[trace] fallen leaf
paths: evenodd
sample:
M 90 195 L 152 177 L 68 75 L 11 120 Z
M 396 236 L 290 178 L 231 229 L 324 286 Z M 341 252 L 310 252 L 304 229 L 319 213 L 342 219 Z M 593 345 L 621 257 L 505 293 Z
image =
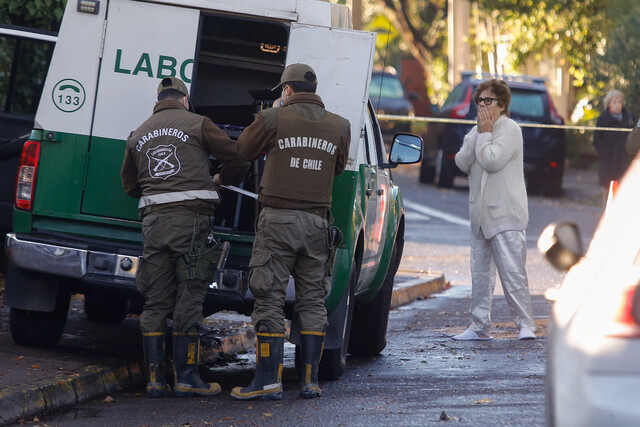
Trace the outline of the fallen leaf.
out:
M 31 366 L 33 369 L 40 369 L 40 366 L 36 364 L 35 364 Z
M 488 398 L 484 398 L 474 402 L 474 404 L 483 404 L 494 403 L 494 401 L 493 401 Z
M 271 413 L 263 413 L 263 415 L 269 417 L 273 416 L 273 414 Z
M 110 396 L 108 396 L 101 402 L 106 403 L 111 403 L 115 402 L 115 399 Z

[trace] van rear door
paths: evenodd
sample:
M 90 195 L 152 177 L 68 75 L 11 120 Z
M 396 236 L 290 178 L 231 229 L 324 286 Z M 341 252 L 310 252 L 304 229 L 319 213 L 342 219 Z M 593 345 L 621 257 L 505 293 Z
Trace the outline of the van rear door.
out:
M 181 78 L 190 86 L 198 31 L 199 11 L 195 9 L 132 1 L 112 0 L 109 4 L 103 54 L 100 69 L 97 97 L 89 149 L 89 157 L 81 212 L 86 214 L 125 219 L 137 220 L 137 200 L 126 195 L 122 189 L 120 178 L 120 172 L 127 136 L 151 115 L 156 99 L 156 91 L 160 77 L 173 76 Z
M 314 26 L 292 23 L 287 54 L 287 65 L 297 63 L 307 63 L 317 72 L 319 81 L 317 92 L 328 110 L 349 120 L 351 124 L 351 146 L 347 170 L 357 170 L 357 154 L 368 97 L 369 82 L 373 64 L 376 34 L 367 32 Z

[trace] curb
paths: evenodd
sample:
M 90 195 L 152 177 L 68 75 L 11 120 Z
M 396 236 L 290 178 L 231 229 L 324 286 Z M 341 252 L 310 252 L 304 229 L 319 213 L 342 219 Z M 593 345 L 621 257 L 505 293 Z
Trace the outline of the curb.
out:
M 104 368 L 94 367 L 86 368 L 74 379 L 61 379 L 54 383 L 45 384 L 27 389 L 22 389 L 18 386 L 6 388 L 0 391 L 0 425 L 8 424 L 40 413 L 74 405 L 112 392 L 144 385 L 145 379 L 141 362 L 131 362 L 124 365 Z M 392 293 L 391 310 L 445 289 L 448 285 L 442 273 L 433 273 L 425 277 L 409 278 L 396 284 Z M 201 361 L 215 360 L 220 352 L 227 354 L 235 354 L 251 350 L 255 344 L 255 334 L 251 328 L 247 328 L 219 340 L 219 345 L 203 349 Z
M 414 278 L 395 284 L 391 300 L 391 310 L 419 299 L 423 299 L 432 294 L 443 291 L 449 286 L 442 273 L 430 273 L 423 277 Z

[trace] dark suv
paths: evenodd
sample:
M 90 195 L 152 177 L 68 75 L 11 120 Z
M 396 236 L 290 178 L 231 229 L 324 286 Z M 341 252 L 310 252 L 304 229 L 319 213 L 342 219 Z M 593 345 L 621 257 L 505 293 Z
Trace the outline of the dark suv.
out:
M 537 127 L 528 127 L 527 124 L 559 125 L 565 124 L 563 118 L 558 114 L 548 93 L 543 78 L 523 76 L 500 76 L 463 72 L 461 81 L 453 90 L 435 117 L 476 120 L 477 108 L 472 98 L 478 84 L 484 80 L 494 77 L 504 79 L 510 87 L 512 97 L 509 109 L 513 119 L 521 124 L 524 143 L 524 168 L 528 191 L 544 190 L 548 196 L 560 196 L 562 192 L 566 146 L 564 129 Z M 430 123 L 420 175 L 420 182 L 433 183 L 438 174 L 437 185 L 443 187 L 452 187 L 455 176 L 462 173 L 455 164 L 455 155 L 461 147 L 464 137 L 475 124 L 443 123 Z
M 406 95 L 402 84 L 396 73 L 395 69 L 388 67 L 383 70 L 373 70 L 369 91 L 369 96 L 373 105 L 377 115 L 393 115 L 413 117 L 415 115 L 413 106 Z M 386 144 L 390 144 L 395 134 L 400 133 L 412 133 L 412 126 L 410 121 L 387 121 L 381 120 L 380 125 L 383 137 Z

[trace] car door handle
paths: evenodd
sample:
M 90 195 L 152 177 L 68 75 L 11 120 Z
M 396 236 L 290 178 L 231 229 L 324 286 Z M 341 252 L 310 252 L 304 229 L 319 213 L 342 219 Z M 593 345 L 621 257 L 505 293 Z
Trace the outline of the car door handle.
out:
M 367 197 L 371 196 L 373 192 L 371 188 L 367 188 L 365 192 L 365 193 Z
M 377 195 L 383 195 L 384 193 L 384 189 L 381 188 L 377 190 Z

